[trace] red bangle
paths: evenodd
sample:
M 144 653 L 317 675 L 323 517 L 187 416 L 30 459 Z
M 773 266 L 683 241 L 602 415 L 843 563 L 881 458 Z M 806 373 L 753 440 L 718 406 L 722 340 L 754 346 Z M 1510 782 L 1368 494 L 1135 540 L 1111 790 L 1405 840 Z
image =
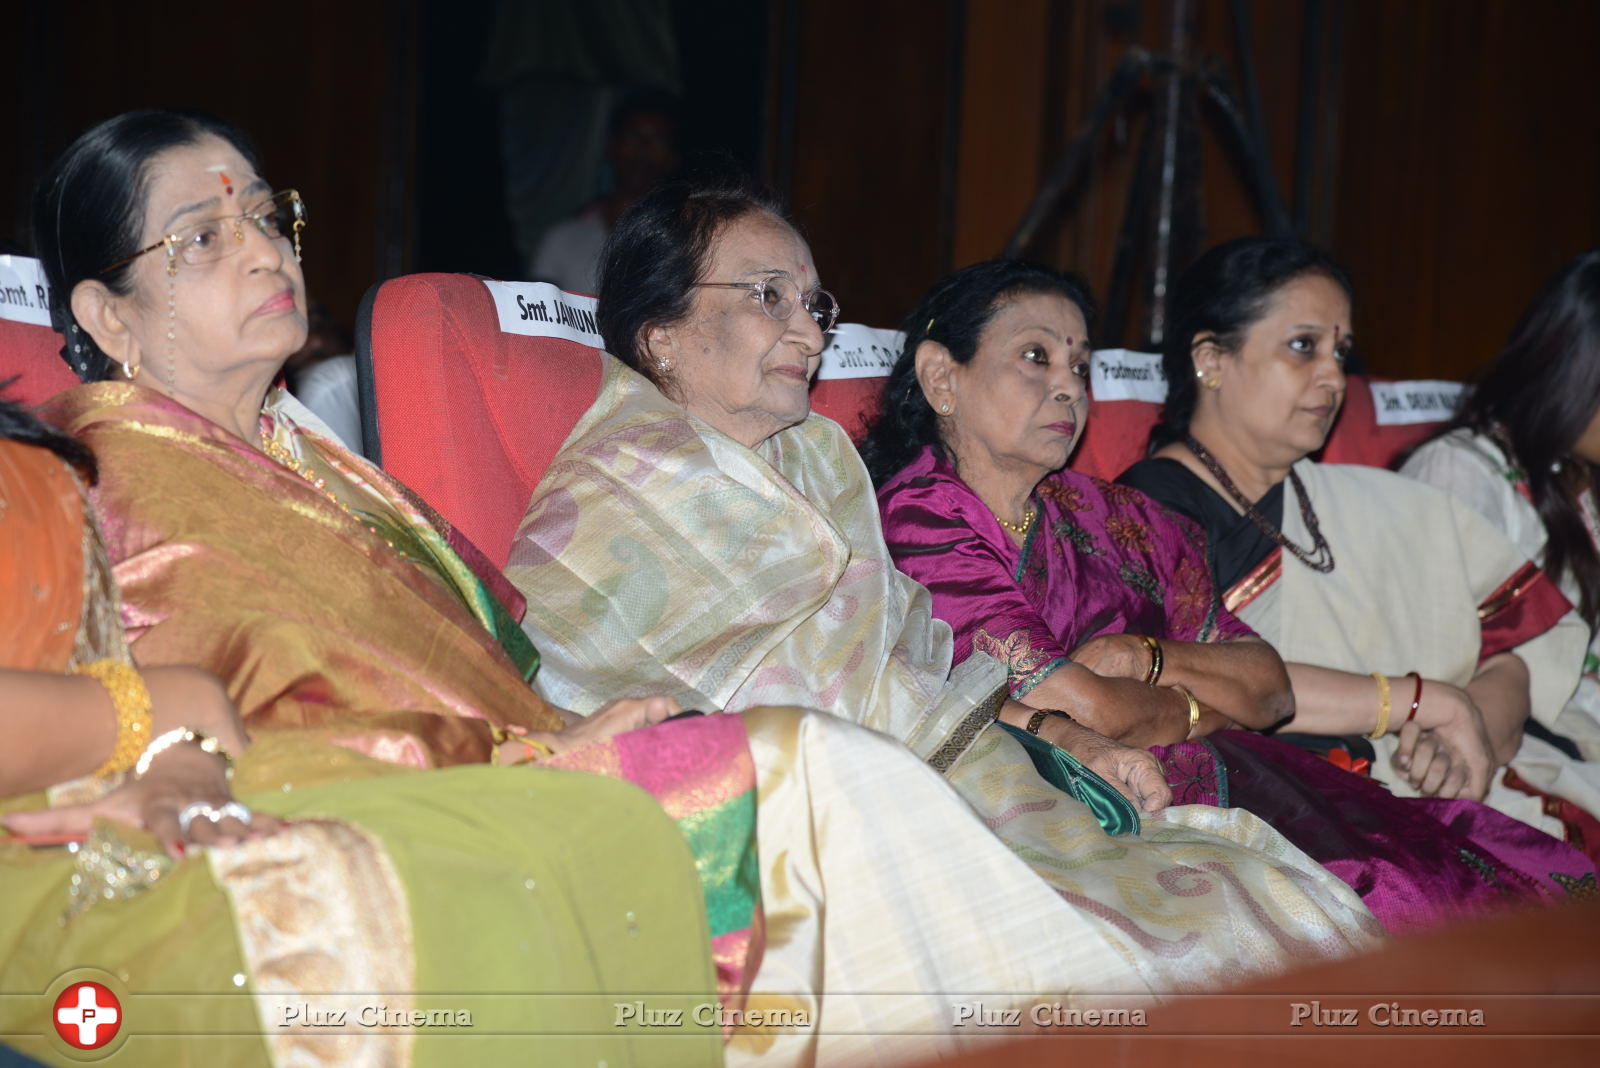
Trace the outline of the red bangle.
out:
M 1419 672 L 1411 671 L 1406 674 L 1416 679 L 1413 697 L 1410 709 L 1406 722 L 1414 720 L 1419 709 L 1422 692 L 1423 679 Z

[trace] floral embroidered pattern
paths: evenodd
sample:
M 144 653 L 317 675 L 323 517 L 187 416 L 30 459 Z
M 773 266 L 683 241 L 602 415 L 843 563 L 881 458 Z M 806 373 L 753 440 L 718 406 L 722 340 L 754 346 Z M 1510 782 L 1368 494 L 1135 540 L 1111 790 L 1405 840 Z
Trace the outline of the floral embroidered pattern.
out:
M 1494 864 L 1466 847 L 1460 847 L 1457 852 L 1459 860 L 1474 870 L 1488 886 L 1500 886 L 1500 881 Z
M 1149 554 L 1153 549 L 1149 528 L 1145 523 L 1127 516 L 1112 514 L 1106 519 L 1106 529 L 1113 542 L 1125 550 Z
M 1164 600 L 1159 582 L 1149 571 L 1129 562 L 1124 562 L 1119 566 L 1118 575 L 1130 587 L 1158 606 L 1163 606 Z
M 1196 638 L 1183 640 L 1202 640 L 1201 636 L 1212 610 L 1213 594 L 1210 577 L 1205 568 L 1196 564 L 1191 558 L 1185 557 L 1178 562 L 1172 577 L 1174 587 L 1170 592 L 1170 603 L 1168 607 L 1168 619 L 1172 636 L 1195 635 Z
M 1136 508 L 1149 503 L 1149 499 L 1139 491 L 1131 487 L 1117 483 L 1100 483 L 1099 487 L 1104 494 L 1108 502 L 1115 506 L 1123 508 Z
M 1041 498 L 1054 502 L 1064 511 L 1089 511 L 1092 506 L 1081 489 L 1053 479 L 1048 479 L 1039 485 L 1037 492 Z
M 985 653 L 1006 664 L 1013 679 L 1026 676 L 1053 658 L 1053 652 L 1033 649 L 1030 633 L 1025 629 L 1019 629 L 1012 632 L 1003 640 L 996 637 L 984 628 L 979 628 L 974 635 L 972 642 L 974 650 Z
M 1571 900 L 1586 900 L 1600 898 L 1600 887 L 1597 887 L 1597 881 L 1595 872 L 1589 872 L 1578 878 L 1561 873 L 1551 873 L 1550 878 L 1563 888 Z
M 1226 766 L 1214 746 L 1207 739 L 1200 739 L 1196 743 L 1156 748 L 1166 780 L 1172 789 L 1172 805 L 1203 804 L 1221 808 L 1230 808 Z
M 1092 556 L 1104 554 L 1104 550 L 1100 547 L 1094 534 L 1085 528 L 1064 518 L 1052 526 L 1052 533 L 1060 540 L 1071 544 L 1078 553 Z

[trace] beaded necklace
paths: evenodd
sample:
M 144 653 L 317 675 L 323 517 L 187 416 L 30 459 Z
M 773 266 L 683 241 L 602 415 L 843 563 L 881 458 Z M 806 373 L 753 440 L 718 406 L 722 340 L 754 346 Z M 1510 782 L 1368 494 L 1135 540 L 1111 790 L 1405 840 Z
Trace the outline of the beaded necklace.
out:
M 321 493 L 345 513 L 383 541 L 391 549 L 404 554 L 395 541 L 385 535 L 374 522 L 359 515 L 327 486 L 327 480 L 311 471 L 284 446 L 271 436 L 263 428 L 261 434 L 263 449 L 270 457 L 296 474 Z
M 1030 502 L 1030 508 L 1022 522 L 1018 523 L 1012 523 L 1001 517 L 996 513 L 992 513 L 997 522 L 1005 529 L 1021 537 L 1025 538 L 1036 521 L 1039 513 L 1037 506 Z
M 1219 462 L 1193 437 L 1189 436 L 1184 443 L 1243 510 L 1246 516 L 1267 536 L 1310 568 L 1322 573 L 1331 573 L 1336 565 L 1331 549 L 1321 532 L 1318 521 L 1298 474 L 1291 467 L 1288 476 L 1296 494 L 1304 524 L 1314 540 L 1310 554 L 1293 543 L 1244 496 Z
M 273 459 L 296 474 L 320 492 L 353 519 L 358 519 L 352 509 L 327 487 L 326 479 L 311 471 L 284 446 L 262 429 L 261 436 L 263 450 Z

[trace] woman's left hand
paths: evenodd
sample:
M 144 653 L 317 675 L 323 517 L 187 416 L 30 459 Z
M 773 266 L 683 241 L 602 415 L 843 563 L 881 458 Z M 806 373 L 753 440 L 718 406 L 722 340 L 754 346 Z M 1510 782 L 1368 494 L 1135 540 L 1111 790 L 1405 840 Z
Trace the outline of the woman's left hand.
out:
M 1070 652 L 1069 659 L 1102 677 L 1144 681 L 1150 669 L 1152 652 L 1139 635 L 1106 633 L 1093 637 Z
M 1447 799 L 1462 798 L 1481 801 L 1481 796 L 1471 797 L 1475 786 L 1472 768 L 1454 749 L 1444 737 L 1432 730 L 1424 730 L 1414 722 L 1406 722 L 1399 733 L 1400 745 L 1392 759 L 1393 765 L 1422 796 Z
M 1150 751 L 1125 745 L 1064 715 L 1051 715 L 1042 720 L 1037 732 L 1038 736 L 1069 753 L 1085 766 L 1106 780 L 1144 813 L 1154 813 L 1171 803 L 1171 790 L 1165 780 L 1160 762 Z M 1036 710 L 1009 698 L 1003 705 L 999 718 L 1017 727 L 1025 727 Z
M 95 801 L 56 808 L 9 814 L 2 819 L 6 827 L 18 835 L 78 837 L 88 835 L 96 819 L 108 819 L 150 831 L 170 857 L 183 858 L 187 845 L 224 846 L 274 833 L 284 825 L 278 819 L 244 809 L 234 802 L 221 761 L 191 745 L 179 745 L 160 755 L 143 778 L 133 779 Z M 218 819 L 209 818 L 215 812 L 225 812 Z

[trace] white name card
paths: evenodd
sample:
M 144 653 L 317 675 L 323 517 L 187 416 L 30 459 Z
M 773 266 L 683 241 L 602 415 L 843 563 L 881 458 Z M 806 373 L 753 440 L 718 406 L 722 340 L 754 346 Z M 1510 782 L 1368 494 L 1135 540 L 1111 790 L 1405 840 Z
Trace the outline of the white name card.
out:
M 51 327 L 49 312 L 49 289 L 41 263 L 34 258 L 11 255 L 0 255 L 0 319 L 4 319 L 46 327 Z
M 1415 380 L 1399 382 L 1372 382 L 1371 387 L 1376 424 L 1382 426 L 1410 425 L 1446 421 L 1454 415 L 1466 388 L 1462 383 L 1436 380 Z
M 822 354 L 820 367 L 817 376 L 818 380 L 834 380 L 885 377 L 890 373 L 904 343 L 904 335 L 896 330 L 875 328 L 853 323 L 840 323 L 830 333 Z
M 568 292 L 548 283 L 526 282 L 484 281 L 495 303 L 500 328 L 503 332 L 528 336 L 559 338 L 601 349 L 605 346 L 595 319 L 596 298 Z
M 1164 402 L 1167 392 L 1167 383 L 1163 369 L 1161 355 L 1122 349 L 1108 349 L 1093 351 L 1091 362 L 1091 394 L 1096 401 L 1136 400 L 1157 403 Z

